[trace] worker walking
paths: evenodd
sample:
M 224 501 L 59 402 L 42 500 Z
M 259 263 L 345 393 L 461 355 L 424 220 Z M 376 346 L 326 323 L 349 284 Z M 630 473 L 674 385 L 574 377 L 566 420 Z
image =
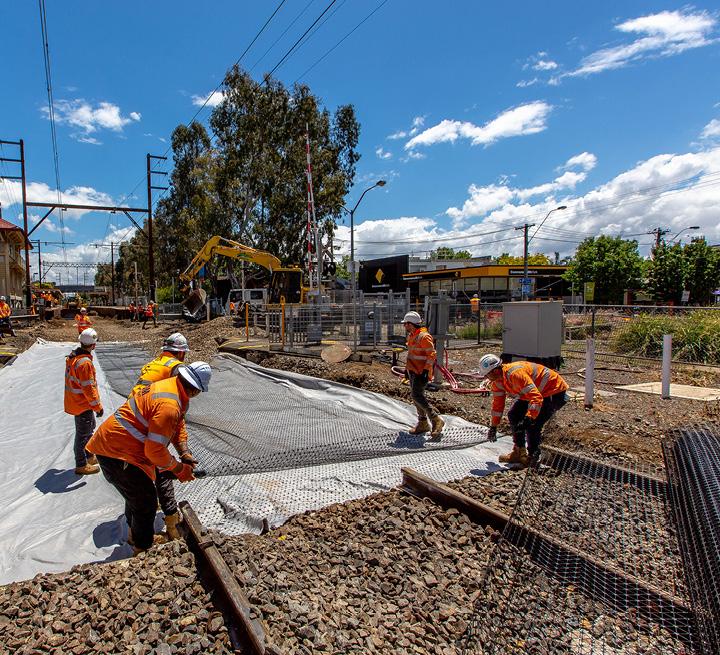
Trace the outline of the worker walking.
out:
M 86 475 L 98 473 L 99 469 L 96 458 L 86 450 L 86 446 L 95 429 L 95 417 L 103 416 L 103 409 L 97 388 L 95 368 L 93 362 L 92 352 L 95 348 L 98 338 L 97 332 L 91 328 L 83 330 L 79 337 L 79 347 L 72 351 L 66 359 L 64 403 L 64 411 L 74 416 L 75 424 L 74 452 L 75 458 L 75 474 Z
M 147 320 L 152 319 L 153 321 L 153 326 L 157 328 L 157 322 L 155 312 L 155 303 L 151 300 L 145 308 L 143 315 L 143 325 L 142 330 L 146 329 Z
M 425 390 L 433 374 L 436 358 L 436 353 L 433 339 L 426 327 L 421 326 L 423 322 L 419 313 L 412 311 L 405 314 L 402 322 L 407 334 L 407 345 L 408 351 L 406 365 L 406 372 L 409 380 L 411 391 L 411 396 L 417 410 L 418 418 L 416 426 L 409 430 L 409 434 L 420 434 L 431 431 L 431 441 L 439 441 L 445 423 L 438 413 L 430 404 L 425 395 Z
M 78 334 L 81 334 L 85 330 L 92 327 L 92 323 L 87 313 L 87 308 L 82 307 L 79 312 L 75 317 L 76 325 L 78 330 Z
M 12 327 L 11 321 L 12 309 L 6 301 L 6 296 L 0 296 L 0 342 L 3 342 L 3 333 L 6 329 L 12 337 L 15 337 L 16 335 Z
M 511 463 L 526 466 L 539 460 L 542 428 L 553 415 L 566 404 L 567 383 L 556 371 L 542 365 L 525 361 L 520 361 L 502 364 L 500 358 L 492 354 L 486 354 L 480 360 L 480 374 L 491 381 L 492 398 L 491 425 L 489 432 L 489 441 L 495 441 L 498 426 L 502 418 L 507 393 L 518 398 L 508 412 L 507 418 L 512 430 L 514 447 L 511 452 L 499 457 L 500 463 Z
M 164 340 L 161 354 L 142 368 L 140 376 L 136 384 L 131 391 L 130 397 L 142 394 L 152 383 L 164 380 L 176 375 L 189 350 L 188 342 L 181 333 L 173 333 Z M 166 531 L 170 539 L 178 539 L 180 536 L 177 526 L 181 519 L 175 496 L 173 483 L 176 478 L 170 471 L 156 470 L 155 484 L 158 501 L 165 517 Z M 172 442 L 182 462 L 193 465 L 197 463 L 191 453 L 187 444 L 187 434 L 183 432 Z
M 130 321 L 133 322 L 137 320 L 137 312 L 136 307 L 134 301 L 131 301 L 128 306 L 128 310 L 130 315 Z
M 177 375 L 154 383 L 137 395 L 131 395 L 123 405 L 99 427 L 88 444 L 87 449 L 96 454 L 104 476 L 118 491 L 125 500 L 125 513 L 132 535 L 135 554 L 148 549 L 153 543 L 157 497 L 154 483 L 157 469 L 169 471 L 182 482 L 192 481 L 194 464 L 176 460 L 167 448 L 170 443 L 187 439 L 184 417 L 191 398 L 208 390 L 211 374 L 210 365 L 199 361 L 180 368 Z

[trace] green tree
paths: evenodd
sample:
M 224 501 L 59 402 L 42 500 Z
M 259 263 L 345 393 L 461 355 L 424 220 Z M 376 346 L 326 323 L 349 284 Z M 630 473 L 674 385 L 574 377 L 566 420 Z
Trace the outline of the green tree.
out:
M 568 265 L 568 269 L 563 277 L 568 281 L 574 283 L 577 289 L 582 289 L 585 282 L 595 282 L 595 303 L 622 303 L 624 291 L 629 288 L 636 288 L 639 284 L 642 272 L 642 259 L 639 254 L 637 241 L 628 241 L 618 237 L 601 236 L 587 238 L 578 247 L 574 256 Z
M 720 286 L 720 251 L 715 248 L 710 248 L 704 238 L 695 239 L 684 247 L 683 254 L 685 273 L 685 288 L 691 292 L 689 302 L 695 304 L 708 304 L 713 300 L 712 292 Z
M 676 303 L 680 301 L 685 282 L 685 262 L 680 244 L 669 245 L 662 241 L 654 247 L 646 268 L 648 292 L 656 302 L 661 303 L 672 302 Z
M 343 255 L 340 261 L 336 261 L 336 277 L 343 279 L 350 280 L 350 274 L 348 268 L 348 266 L 350 259 L 349 255 Z
M 520 256 L 512 256 L 507 253 L 503 253 L 497 258 L 496 263 L 500 265 L 524 265 L 524 258 Z M 528 254 L 528 265 L 550 265 L 552 262 L 544 253 L 535 253 L 533 254 Z
M 472 258 L 472 254 L 466 250 L 455 251 L 453 247 L 442 246 L 430 252 L 430 259 L 439 260 L 464 259 L 468 259 Z

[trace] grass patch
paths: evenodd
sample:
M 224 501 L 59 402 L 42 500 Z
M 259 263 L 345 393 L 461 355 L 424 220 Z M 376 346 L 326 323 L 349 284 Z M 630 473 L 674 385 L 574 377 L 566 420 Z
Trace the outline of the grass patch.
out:
M 695 311 L 679 316 L 671 316 L 641 315 L 634 318 L 616 332 L 612 345 L 615 352 L 633 354 L 648 357 L 660 357 L 662 353 L 663 334 L 671 334 L 673 338 L 673 358 L 682 361 L 712 364 L 720 364 L 720 312 Z

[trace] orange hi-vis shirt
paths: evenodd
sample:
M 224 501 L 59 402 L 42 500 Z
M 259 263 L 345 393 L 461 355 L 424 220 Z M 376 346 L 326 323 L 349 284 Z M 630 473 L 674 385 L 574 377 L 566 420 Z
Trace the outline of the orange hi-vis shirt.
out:
M 79 348 L 71 352 L 66 361 L 64 403 L 64 412 L 76 416 L 90 410 L 97 412 L 103 410 L 96 384 L 96 375 L 91 352 Z
M 92 323 L 88 316 L 78 313 L 75 317 L 76 325 L 77 323 L 78 334 L 82 333 L 86 329 L 92 327 Z
M 4 301 L 0 301 L 0 319 L 4 319 L 10 317 L 12 312 L 11 311 L 11 307 Z
M 154 305 L 149 305 L 145 308 L 144 313 L 144 315 L 148 317 L 152 317 L 154 314 Z
M 132 396 L 96 430 L 86 447 L 89 452 L 125 461 L 140 468 L 154 481 L 156 476 L 156 467 L 162 470 L 174 469 L 179 463 L 168 450 L 169 443 L 188 441 L 184 418 L 189 403 L 189 399 L 178 378 L 172 377 L 152 384 L 136 396 Z
M 141 374 L 131 392 L 131 396 L 135 395 L 141 392 L 144 388 L 148 387 L 153 383 L 171 377 L 175 368 L 182 363 L 180 360 L 176 359 L 172 353 L 167 351 L 163 351 L 160 356 L 149 362 L 141 369 Z
M 569 386 L 562 377 L 555 371 L 542 365 L 524 361 L 511 363 L 502 365 L 502 378 L 491 383 L 492 397 L 491 425 L 495 426 L 499 425 L 503 414 L 507 394 L 528 402 L 527 416 L 533 419 L 537 418 L 545 398 L 567 390 Z
M 436 353 L 433 339 L 426 327 L 419 327 L 407 336 L 408 356 L 407 354 L 406 369 L 410 372 L 419 374 L 426 370 L 432 375 L 436 358 Z

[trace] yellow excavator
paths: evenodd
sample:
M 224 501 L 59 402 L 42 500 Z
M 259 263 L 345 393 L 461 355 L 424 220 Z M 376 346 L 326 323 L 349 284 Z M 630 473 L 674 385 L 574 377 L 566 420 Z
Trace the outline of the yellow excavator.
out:
M 206 293 L 201 289 L 191 290 L 191 283 L 201 269 L 216 255 L 220 255 L 260 265 L 270 271 L 271 276 L 268 291 L 268 304 L 279 304 L 283 298 L 286 303 L 305 303 L 307 289 L 302 283 L 303 272 L 301 268 L 283 266 L 277 257 L 268 252 L 255 249 L 235 241 L 218 236 L 214 236 L 209 239 L 195 256 L 184 272 L 179 275 L 183 292 L 188 294 L 183 304 L 193 315 L 206 303 Z

